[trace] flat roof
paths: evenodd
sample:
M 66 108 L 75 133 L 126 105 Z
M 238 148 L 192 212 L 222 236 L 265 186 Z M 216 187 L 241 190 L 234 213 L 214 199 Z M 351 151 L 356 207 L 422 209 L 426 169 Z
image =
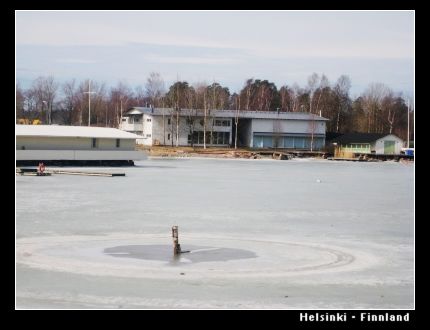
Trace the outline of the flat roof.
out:
M 328 119 L 314 114 L 302 112 L 286 112 L 266 111 L 250 111 L 240 110 L 238 114 L 239 118 L 260 119 L 275 119 L 298 120 L 328 121 Z M 138 107 L 131 107 L 123 115 L 145 114 L 157 116 L 163 115 L 170 115 L 173 110 L 172 108 L 160 108 Z M 209 115 L 218 118 L 232 118 L 236 117 L 236 110 L 211 110 Z M 181 109 L 178 116 L 203 116 L 204 112 L 202 109 Z
M 140 136 L 114 128 L 95 127 L 79 126 L 48 125 L 15 125 L 15 132 L 16 136 L 34 136 L 57 137 L 75 137 L 98 138 L 133 139 L 142 138 Z

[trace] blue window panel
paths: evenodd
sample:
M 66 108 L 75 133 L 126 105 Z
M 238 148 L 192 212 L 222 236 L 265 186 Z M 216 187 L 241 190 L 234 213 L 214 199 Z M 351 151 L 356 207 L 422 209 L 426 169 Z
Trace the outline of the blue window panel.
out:
M 254 136 L 253 141 L 253 147 L 258 148 L 262 148 L 263 146 L 263 140 L 262 136 Z
M 284 147 L 287 148 L 294 148 L 294 137 L 285 137 L 283 138 L 284 142 Z
M 311 139 L 309 136 L 308 138 L 304 138 L 304 148 L 309 149 L 311 148 Z M 315 143 L 315 138 L 314 141 Z
M 303 137 L 294 137 L 294 148 L 299 148 L 303 149 L 305 146 L 305 138 Z
M 223 133 L 224 137 L 224 141 L 223 145 L 224 144 L 228 145 L 230 143 L 229 139 L 230 137 L 230 133 L 228 132 L 223 132 L 224 134 Z
M 273 147 L 280 148 L 284 148 L 284 138 L 281 136 L 274 136 L 273 139 Z
M 314 149 L 320 150 L 321 149 L 324 147 L 324 139 L 322 138 L 317 138 L 314 143 Z
M 264 148 L 268 148 L 273 146 L 273 140 L 272 136 L 264 136 L 263 139 L 263 146 Z

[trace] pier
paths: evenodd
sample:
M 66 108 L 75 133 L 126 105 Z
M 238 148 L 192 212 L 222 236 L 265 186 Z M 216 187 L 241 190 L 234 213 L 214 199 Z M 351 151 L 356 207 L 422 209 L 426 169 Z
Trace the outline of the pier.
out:
M 125 173 L 100 172 L 83 171 L 65 170 L 47 170 L 41 175 L 37 173 L 37 169 L 33 168 L 16 168 L 16 174 L 27 176 L 45 176 L 45 175 L 49 176 L 53 174 L 77 175 L 86 176 L 99 176 L 108 177 L 125 176 Z

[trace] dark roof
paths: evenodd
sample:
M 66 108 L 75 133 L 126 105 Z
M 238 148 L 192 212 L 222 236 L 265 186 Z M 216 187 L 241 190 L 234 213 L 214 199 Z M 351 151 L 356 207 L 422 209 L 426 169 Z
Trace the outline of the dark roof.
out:
M 333 142 L 335 142 L 334 140 L 338 138 L 343 135 L 343 133 L 331 132 L 326 132 L 326 140 L 327 142 L 331 142 L 333 139 Z
M 340 144 L 355 143 L 369 143 L 373 142 L 390 134 L 372 133 L 347 133 L 333 139 L 331 142 L 336 142 Z
M 266 111 L 249 111 L 241 110 L 238 114 L 240 118 L 265 119 L 275 119 L 296 120 L 319 121 L 328 121 L 328 119 L 319 116 L 315 114 L 299 112 L 286 112 Z M 171 114 L 172 108 L 158 108 L 136 107 L 131 107 L 122 115 L 139 115 L 143 113 L 158 116 Z M 218 109 L 216 110 L 212 110 L 211 115 L 218 118 L 233 118 L 237 115 L 235 110 L 222 110 Z M 179 116 L 202 116 L 202 109 L 180 109 Z

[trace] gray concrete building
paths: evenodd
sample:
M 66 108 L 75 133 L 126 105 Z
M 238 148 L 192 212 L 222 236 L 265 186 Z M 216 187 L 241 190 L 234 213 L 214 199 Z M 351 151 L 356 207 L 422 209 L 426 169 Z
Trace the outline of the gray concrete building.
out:
M 328 119 L 309 113 L 287 112 L 239 111 L 229 110 L 208 110 L 205 117 L 204 110 L 184 109 L 177 111 L 171 108 L 132 107 L 123 114 L 119 129 L 141 136 L 136 142 L 144 145 L 201 146 L 206 142 L 206 146 L 234 146 L 237 132 L 237 145 L 241 147 L 264 148 L 284 148 L 289 149 L 316 150 L 323 149 L 325 142 L 326 123 Z M 206 141 L 203 140 L 206 133 Z

